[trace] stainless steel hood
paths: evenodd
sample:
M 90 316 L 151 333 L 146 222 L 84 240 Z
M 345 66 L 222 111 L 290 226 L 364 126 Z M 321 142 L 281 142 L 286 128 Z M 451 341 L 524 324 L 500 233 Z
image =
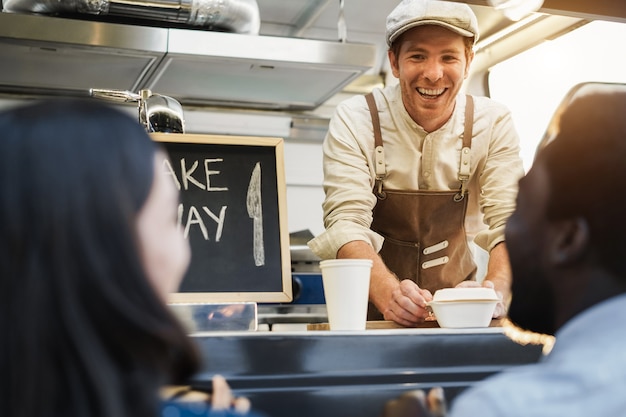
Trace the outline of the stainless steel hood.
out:
M 185 105 L 200 105 L 277 110 L 308 110 L 316 108 L 361 74 L 374 66 L 376 59 L 376 45 L 217 32 L 203 30 L 161 27 L 26 14 L 0 13 L 0 93 L 10 94 L 49 95 L 87 95 L 90 88 L 112 89 L 135 91 L 149 89 L 156 93 L 171 96 Z

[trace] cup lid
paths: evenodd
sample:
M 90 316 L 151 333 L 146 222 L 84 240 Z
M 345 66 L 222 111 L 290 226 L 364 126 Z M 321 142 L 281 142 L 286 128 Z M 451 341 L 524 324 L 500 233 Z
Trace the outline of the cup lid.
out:
M 373 261 L 370 259 L 353 259 L 343 258 L 341 259 L 333 259 L 323 260 L 319 262 L 320 269 L 328 266 L 367 266 L 371 267 L 373 265 Z

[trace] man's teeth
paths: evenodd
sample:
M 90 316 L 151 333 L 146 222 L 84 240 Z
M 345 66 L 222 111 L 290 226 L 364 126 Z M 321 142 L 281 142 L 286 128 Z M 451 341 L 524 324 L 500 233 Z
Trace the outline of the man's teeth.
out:
M 418 92 L 423 95 L 434 96 L 442 95 L 445 90 L 444 88 L 440 89 L 433 89 L 417 88 Z

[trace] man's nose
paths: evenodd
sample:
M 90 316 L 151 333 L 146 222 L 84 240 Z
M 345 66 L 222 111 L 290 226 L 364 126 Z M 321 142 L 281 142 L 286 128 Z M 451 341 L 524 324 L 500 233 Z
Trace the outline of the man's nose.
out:
M 428 60 L 425 62 L 424 73 L 424 77 L 430 81 L 435 82 L 443 77 L 443 67 L 439 61 L 435 60 Z

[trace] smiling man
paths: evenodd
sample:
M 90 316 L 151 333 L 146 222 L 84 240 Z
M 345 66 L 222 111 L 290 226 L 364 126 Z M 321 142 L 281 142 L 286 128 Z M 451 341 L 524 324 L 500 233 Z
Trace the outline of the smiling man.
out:
M 471 97 L 460 93 L 474 55 L 473 47 L 479 35 L 476 17 L 467 4 L 437 1 L 404 0 L 387 17 L 387 41 L 390 66 L 399 83 L 374 90 L 371 95 L 353 97 L 340 104 L 332 118 L 324 145 L 324 186 L 326 197 L 323 204 L 325 231 L 310 242 L 309 247 L 321 258 L 368 258 L 374 261 L 371 279 L 369 320 L 392 320 L 404 326 L 415 326 L 429 316 L 426 305 L 436 289 L 461 285 L 494 287 L 502 298 L 494 316 L 504 316 L 510 291 L 510 271 L 504 237 L 504 224 L 514 209 L 518 180 L 524 173 L 519 154 L 519 140 L 508 108 L 485 97 Z M 475 243 L 489 255 L 485 276 L 477 277 L 476 256 L 469 247 Z

